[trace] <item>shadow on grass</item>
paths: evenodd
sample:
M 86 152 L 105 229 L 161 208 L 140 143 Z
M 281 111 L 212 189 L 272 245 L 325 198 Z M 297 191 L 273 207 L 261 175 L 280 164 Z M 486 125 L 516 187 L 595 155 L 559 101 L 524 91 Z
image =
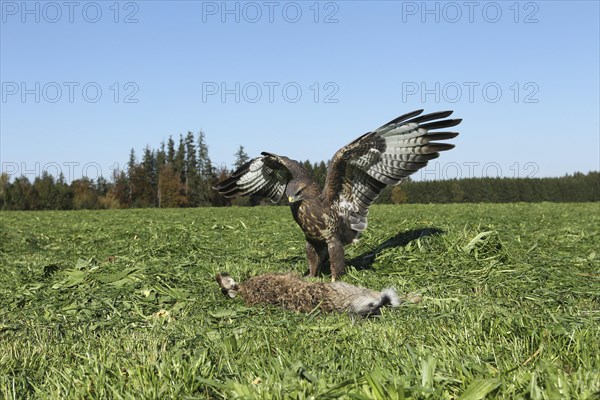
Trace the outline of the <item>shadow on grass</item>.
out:
M 436 228 L 424 228 L 422 229 L 415 229 L 404 232 L 400 232 L 386 240 L 374 249 L 347 261 L 346 264 L 352 266 L 358 270 L 372 269 L 376 258 L 383 250 L 391 248 L 405 246 L 410 242 L 416 239 L 441 234 L 445 232 L 443 230 Z
M 405 246 L 412 241 L 416 239 L 442 234 L 445 232 L 438 228 L 423 228 L 421 229 L 415 229 L 399 233 L 391 237 L 380 244 L 376 248 L 354 258 L 346 261 L 346 265 L 354 267 L 357 270 L 364 270 L 373 269 L 373 265 L 377 257 L 383 250 L 391 248 Z M 322 274 L 330 274 L 330 266 L 328 258 L 322 264 L 319 269 Z M 294 262 L 305 258 L 303 257 L 294 257 Z M 304 275 L 308 276 L 308 269 Z

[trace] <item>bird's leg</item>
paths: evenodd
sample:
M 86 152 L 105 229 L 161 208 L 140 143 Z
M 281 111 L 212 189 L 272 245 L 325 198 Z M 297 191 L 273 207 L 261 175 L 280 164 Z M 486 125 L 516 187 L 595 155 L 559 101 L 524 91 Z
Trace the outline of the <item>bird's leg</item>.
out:
M 309 277 L 315 277 L 319 271 L 319 268 L 321 261 L 319 253 L 311 243 L 308 240 L 306 243 L 306 253 L 308 261 L 309 267 Z
M 335 281 L 337 278 L 345 273 L 345 269 L 344 246 L 338 238 L 333 237 L 327 241 L 327 245 L 328 249 L 331 272 L 332 277 L 332 281 Z

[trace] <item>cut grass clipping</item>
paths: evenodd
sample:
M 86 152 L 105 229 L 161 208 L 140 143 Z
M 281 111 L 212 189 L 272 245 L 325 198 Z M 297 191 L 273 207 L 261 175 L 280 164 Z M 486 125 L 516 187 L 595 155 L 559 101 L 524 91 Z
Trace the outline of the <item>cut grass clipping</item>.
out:
M 600 204 L 590 204 L 416 205 L 372 207 L 369 228 L 359 243 L 346 249 L 349 270 L 343 281 L 376 289 L 393 286 L 401 294 L 420 293 L 422 302 L 382 310 L 382 317 L 359 321 L 342 314 L 298 314 L 270 306 L 248 308 L 238 299 L 224 298 L 213 279 L 216 272 L 225 271 L 240 280 L 265 272 L 306 271 L 303 236 L 286 207 L 58 212 L 0 212 L 0 398 L 40 398 L 216 398 L 281 399 L 285 398 L 428 399 L 599 399 L 600 388 Z

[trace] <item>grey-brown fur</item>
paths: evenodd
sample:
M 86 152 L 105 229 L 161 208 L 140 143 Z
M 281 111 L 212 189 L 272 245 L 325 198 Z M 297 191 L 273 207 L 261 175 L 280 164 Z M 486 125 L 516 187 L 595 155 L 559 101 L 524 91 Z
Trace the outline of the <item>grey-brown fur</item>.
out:
M 216 274 L 216 279 L 221 287 L 222 292 L 230 297 L 240 296 L 247 305 L 270 304 L 279 306 L 293 311 L 308 312 L 318 309 L 327 312 L 345 312 L 363 317 L 380 314 L 380 308 L 384 306 L 396 306 L 401 303 L 393 288 L 380 292 L 338 281 L 325 283 L 306 281 L 294 273 L 280 274 L 266 274 L 253 277 L 242 283 L 236 283 L 232 277 L 225 273 Z

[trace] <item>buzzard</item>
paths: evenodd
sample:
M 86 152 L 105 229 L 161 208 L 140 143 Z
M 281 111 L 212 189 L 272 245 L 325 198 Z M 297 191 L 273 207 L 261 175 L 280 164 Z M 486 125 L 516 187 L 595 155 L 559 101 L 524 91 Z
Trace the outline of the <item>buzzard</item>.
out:
M 228 178 L 216 184 L 213 188 L 226 197 L 256 195 L 278 202 L 285 193 L 289 201 L 293 217 L 305 234 L 309 276 L 317 276 L 321 271 L 324 263 L 329 259 L 332 278 L 334 281 L 345 272 L 344 246 L 354 242 L 367 227 L 369 207 L 385 187 L 399 184 L 401 180 L 427 165 L 427 161 L 439 157 L 439 152 L 452 149 L 455 145 L 438 142 L 456 137 L 459 133 L 437 130 L 458 125 L 462 119 L 447 119 L 453 111 L 445 111 L 422 115 L 423 110 L 417 110 L 398 117 L 378 128 L 359 137 L 335 153 L 328 167 L 324 189 L 309 177 L 307 172 L 300 163 L 287 157 L 265 152 L 241 166 Z

